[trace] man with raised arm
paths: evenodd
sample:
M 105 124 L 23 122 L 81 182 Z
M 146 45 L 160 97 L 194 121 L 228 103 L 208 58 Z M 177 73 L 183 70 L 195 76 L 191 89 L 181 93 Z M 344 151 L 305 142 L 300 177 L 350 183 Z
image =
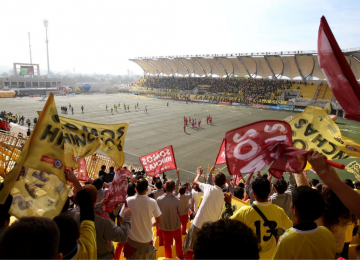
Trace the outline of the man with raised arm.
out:
M 200 183 L 199 180 L 200 177 L 203 173 L 203 169 L 199 166 L 197 170 L 197 175 L 194 181 L 194 185 L 198 186 L 204 193 L 204 197 L 193 222 L 189 229 L 185 239 L 184 244 L 185 259 L 192 259 L 193 255 L 193 247 L 197 238 L 197 234 L 205 222 L 212 222 L 218 220 L 221 214 L 222 209 L 224 205 L 224 195 L 222 191 L 222 188 L 226 182 L 226 178 L 224 174 L 220 172 L 215 175 L 215 185 L 213 186 L 209 184 Z

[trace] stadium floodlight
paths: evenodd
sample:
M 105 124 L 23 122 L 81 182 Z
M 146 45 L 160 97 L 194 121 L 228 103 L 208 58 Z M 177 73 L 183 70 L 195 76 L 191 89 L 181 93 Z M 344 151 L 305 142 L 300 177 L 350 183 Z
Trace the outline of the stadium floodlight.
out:
M 46 29 L 46 39 L 47 53 L 47 57 L 48 73 L 48 78 L 50 78 L 50 71 L 49 62 L 49 58 L 48 43 L 48 37 L 47 33 L 48 21 L 46 18 L 43 22 L 44 22 L 44 25 Z

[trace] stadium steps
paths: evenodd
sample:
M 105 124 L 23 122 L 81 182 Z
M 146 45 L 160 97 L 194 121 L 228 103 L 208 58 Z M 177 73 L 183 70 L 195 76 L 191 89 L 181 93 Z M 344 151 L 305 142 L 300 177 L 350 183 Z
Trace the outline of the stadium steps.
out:
M 313 99 L 317 89 L 318 85 L 318 84 L 311 85 L 309 84 L 305 86 L 304 84 L 296 84 L 292 86 L 291 90 L 295 91 L 299 91 L 298 87 L 300 87 L 300 94 L 303 96 L 300 98 L 309 99 Z
M 324 84 L 322 85 L 317 97 L 317 100 L 331 100 L 333 95 L 332 91 L 331 90 L 328 85 Z

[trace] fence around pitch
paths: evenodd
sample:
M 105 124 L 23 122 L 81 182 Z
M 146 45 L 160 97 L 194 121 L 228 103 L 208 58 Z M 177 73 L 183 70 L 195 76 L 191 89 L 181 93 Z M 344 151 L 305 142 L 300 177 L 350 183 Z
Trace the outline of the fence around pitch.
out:
M 114 161 L 111 157 L 97 153 L 87 157 L 85 157 L 87 168 L 89 178 L 95 179 L 98 178 L 98 174 L 101 169 L 101 166 L 104 165 L 106 166 L 106 171 L 109 171 L 109 168 L 112 167 L 116 168 L 119 167 Z M 139 165 L 127 163 L 123 164 L 129 169 L 127 170 L 135 169 L 135 171 L 141 170 L 141 168 Z
M 26 139 L 21 137 L 18 137 L 12 134 L 0 132 L 0 176 L 6 176 L 11 170 L 14 166 L 16 161 L 18 158 L 25 143 Z

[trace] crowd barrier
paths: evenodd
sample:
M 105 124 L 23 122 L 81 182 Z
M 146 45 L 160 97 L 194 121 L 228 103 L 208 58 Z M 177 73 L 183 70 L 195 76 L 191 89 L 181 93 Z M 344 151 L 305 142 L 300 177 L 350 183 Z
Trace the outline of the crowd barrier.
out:
M 0 176 L 4 177 L 5 176 L 11 171 L 14 166 L 16 161 L 18 158 L 25 143 L 26 139 L 21 137 L 16 137 L 15 135 L 6 133 L 0 133 Z

